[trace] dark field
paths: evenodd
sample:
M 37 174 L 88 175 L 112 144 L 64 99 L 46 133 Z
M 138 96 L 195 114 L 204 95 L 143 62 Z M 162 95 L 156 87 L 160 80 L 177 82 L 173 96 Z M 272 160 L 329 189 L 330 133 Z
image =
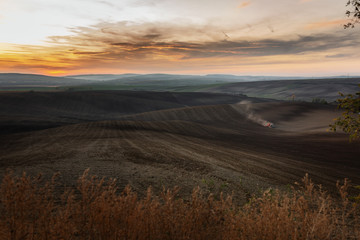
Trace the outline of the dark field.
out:
M 0 172 L 2 176 L 8 167 L 18 173 L 22 171 L 32 174 L 43 173 L 47 178 L 56 172 L 61 172 L 60 181 L 72 186 L 85 169 L 90 168 L 90 174 L 117 178 L 122 188 L 129 183 L 135 191 L 142 193 L 151 185 L 156 192 L 164 187 L 181 186 L 180 195 L 189 196 L 195 185 L 215 193 L 222 191 L 228 193 L 234 192 L 236 201 L 244 202 L 252 195 L 270 187 L 286 188 L 308 173 L 313 180 L 333 193 L 336 180 L 348 178 L 360 186 L 360 142 L 349 143 L 346 134 L 327 132 L 328 126 L 339 113 L 335 106 L 296 102 L 275 102 L 267 100 L 222 94 L 198 93 L 138 92 L 116 91 L 86 91 L 88 92 L 0 93 Z M 275 128 L 268 128 L 261 125 L 264 120 L 274 123 Z
M 322 99 L 328 102 L 336 101 L 339 97 L 339 92 L 346 94 L 355 93 L 360 83 L 360 78 L 345 78 L 343 79 L 328 79 L 294 80 L 266 81 L 246 82 L 232 83 L 220 86 L 213 87 L 206 90 L 207 92 L 228 93 L 236 93 L 245 94 L 249 96 L 264 98 L 270 98 L 284 100 L 293 100 L 293 98 L 298 101 L 312 101 L 315 99 Z

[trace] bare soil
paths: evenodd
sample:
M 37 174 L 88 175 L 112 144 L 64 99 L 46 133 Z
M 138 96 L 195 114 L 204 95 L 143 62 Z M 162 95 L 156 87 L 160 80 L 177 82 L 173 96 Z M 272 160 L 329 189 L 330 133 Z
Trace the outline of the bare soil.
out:
M 169 93 L 152 93 L 148 96 L 132 93 L 109 93 L 101 92 L 86 97 L 92 100 L 80 100 L 69 105 L 69 99 L 80 98 L 81 94 L 60 97 L 46 93 L 50 99 L 56 99 L 56 104 L 47 103 L 49 111 L 36 114 L 36 109 L 43 104 L 42 100 L 35 103 L 33 98 L 26 96 L 18 103 L 8 100 L 14 109 L 5 109 L 3 101 L 1 107 L 4 130 L 0 136 L 0 176 L 9 168 L 18 173 L 24 171 L 34 175 L 42 171 L 46 178 L 57 172 L 61 173 L 60 180 L 67 185 L 73 185 L 86 168 L 90 168 L 91 173 L 100 176 L 117 178 L 120 188 L 130 184 L 135 191 L 142 192 L 151 185 L 156 192 L 165 187 L 181 186 L 181 195 L 188 196 L 195 186 L 201 186 L 205 191 L 233 193 L 238 201 L 245 202 L 250 196 L 270 187 L 277 187 L 286 189 L 288 185 L 300 180 L 307 172 L 315 182 L 321 184 L 331 192 L 335 192 L 335 182 L 348 177 L 356 184 L 360 185 L 360 142 L 349 143 L 345 134 L 327 132 L 328 125 L 339 113 L 333 106 L 291 102 L 264 102 L 252 99 L 253 103 L 238 104 L 244 97 L 211 94 L 179 95 L 172 102 L 166 99 L 174 99 Z M 41 121 L 50 123 L 40 130 L 6 131 L 6 125 L 12 120 L 13 124 L 33 121 L 35 126 Z M 112 107 L 103 102 L 106 94 L 115 102 L 124 101 L 122 105 Z M 266 128 L 253 119 L 260 119 L 273 122 L 275 128 Z M 61 111 L 66 113 L 67 121 L 59 121 Z M 28 112 L 16 110 L 24 108 L 24 100 L 27 104 Z M 76 121 L 70 121 L 68 116 L 76 117 Z M 95 112 L 94 103 L 100 106 Z M 133 100 L 128 102 L 129 94 Z

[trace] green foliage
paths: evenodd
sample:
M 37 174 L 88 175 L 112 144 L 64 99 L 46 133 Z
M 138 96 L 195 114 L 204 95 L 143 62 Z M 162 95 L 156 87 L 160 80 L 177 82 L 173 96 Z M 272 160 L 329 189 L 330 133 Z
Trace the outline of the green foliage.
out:
M 345 27 L 343 28 L 354 28 L 356 23 L 359 23 L 360 21 L 360 0 L 348 0 L 346 6 L 351 6 L 351 9 L 346 11 L 346 15 L 351 18 L 351 21 L 343 26 Z
M 337 107 L 344 110 L 341 117 L 335 119 L 334 124 L 330 125 L 330 129 L 335 132 L 339 128 L 346 133 L 349 134 L 350 141 L 360 138 L 360 91 L 355 94 L 351 94 L 345 95 L 340 92 L 341 98 L 336 101 L 340 104 Z M 360 88 L 360 83 L 359 86 Z

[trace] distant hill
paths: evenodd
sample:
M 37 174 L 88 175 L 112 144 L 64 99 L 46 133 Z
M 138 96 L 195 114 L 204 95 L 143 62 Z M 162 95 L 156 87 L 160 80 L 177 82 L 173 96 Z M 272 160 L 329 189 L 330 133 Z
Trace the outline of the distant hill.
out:
M 113 89 L 134 90 L 167 91 L 193 91 L 202 88 L 206 85 L 223 84 L 238 82 L 251 81 L 282 79 L 282 77 L 252 76 L 242 76 L 218 74 L 204 75 L 205 76 L 195 75 L 163 74 L 135 74 L 131 73 L 123 74 L 96 74 L 72 75 L 61 77 L 56 77 L 43 75 L 31 74 L 7 73 L 0 73 L 0 88 L 9 88 L 44 87 L 86 86 L 71 90 L 84 90 L 89 89 L 93 90 L 100 89 L 98 90 L 108 89 L 112 90 L 113 88 L 108 86 L 117 86 Z
M 23 86 L 69 86 L 89 83 L 89 81 L 88 80 L 68 78 L 64 77 L 55 77 L 43 75 L 30 74 L 8 73 L 0 73 L 0 87 Z
M 109 74 L 101 75 L 80 75 L 68 76 L 75 78 L 80 78 L 92 80 L 108 80 L 105 84 L 141 84 L 145 83 L 150 84 L 160 84 L 177 81 L 176 85 L 185 85 L 183 84 L 192 85 L 204 84 L 223 83 L 236 82 L 259 81 L 281 80 L 298 79 L 306 79 L 303 77 L 291 77 L 269 76 L 241 76 L 226 74 L 219 74 L 197 75 L 190 75 L 168 74 L 162 74 L 131 74 L 113 75 Z
M 312 78 L 307 77 L 281 76 L 260 76 L 242 75 L 220 74 L 194 75 L 168 74 L 163 74 L 159 73 L 153 74 L 141 74 L 127 73 L 125 74 L 94 74 L 76 75 L 72 75 L 64 76 L 68 78 L 83 79 L 97 81 L 111 81 L 119 83 L 130 81 L 132 80 L 137 81 L 158 81 L 181 80 L 194 80 L 196 81 L 201 80 L 204 82 L 208 81 L 229 82 L 237 82 L 260 81 L 283 80 L 315 79 L 317 78 L 311 77 Z M 341 76 L 339 77 L 333 77 L 336 78 L 342 78 Z
M 129 73 L 127 74 L 94 74 L 76 75 L 72 75 L 64 76 L 67 78 L 80 79 L 96 81 L 105 81 L 118 79 L 123 78 L 136 76 L 140 76 L 139 74 L 135 74 Z
M 158 74 L 103 74 L 75 75 L 63 77 L 57 77 L 29 74 L 5 73 L 0 75 L 0 91 L 63 91 L 125 90 L 138 91 L 184 92 L 207 92 L 231 94 L 244 94 L 251 97 L 266 98 L 282 100 L 317 101 L 324 101 L 331 102 L 336 100 L 339 96 L 338 92 L 349 93 L 355 93 L 358 88 L 357 86 L 360 82 L 360 77 L 347 78 L 343 77 L 319 78 L 288 77 L 266 76 L 241 76 L 220 74 L 198 75 Z
M 260 81 L 252 82 L 234 83 L 213 87 L 206 89 L 206 92 L 211 92 L 233 94 L 244 94 L 252 97 L 269 98 L 283 100 L 298 100 L 311 101 L 316 99 L 320 100 L 322 99 L 331 102 L 339 98 L 339 91 L 345 94 L 354 93 L 358 91 L 357 85 L 360 84 L 360 78 L 336 78 L 334 79 L 319 79 L 276 81 Z
M 148 74 L 146 75 L 141 75 L 125 77 L 113 80 L 108 81 L 104 84 L 114 84 L 137 85 L 158 85 L 162 86 L 166 85 L 177 86 L 188 86 L 197 85 L 201 84 L 201 85 L 217 83 L 222 83 L 237 82 L 241 80 L 234 78 L 214 77 L 216 78 L 204 76 L 188 75 L 179 75 L 157 74 Z

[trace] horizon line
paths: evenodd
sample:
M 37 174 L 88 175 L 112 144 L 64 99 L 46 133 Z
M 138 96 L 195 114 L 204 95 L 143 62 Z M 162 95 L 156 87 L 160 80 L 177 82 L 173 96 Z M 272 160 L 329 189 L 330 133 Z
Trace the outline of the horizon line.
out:
M 259 75 L 249 74 L 243 74 L 241 75 L 229 73 L 219 73 L 197 74 L 192 74 L 170 73 L 161 72 L 147 73 L 138 73 L 134 72 L 118 73 L 83 73 L 79 74 L 57 75 L 48 75 L 39 73 L 21 72 L 0 72 L 0 74 L 12 74 L 31 75 L 35 75 L 51 77 L 66 77 L 68 78 L 72 76 L 79 76 L 86 75 L 90 76 L 101 75 L 126 75 L 130 74 L 139 75 L 169 75 L 192 76 L 212 76 L 221 75 L 239 77 L 243 77 L 247 76 L 252 77 L 278 77 L 285 78 L 289 77 L 308 78 L 332 78 L 330 77 L 339 78 L 353 78 L 360 77 L 360 75 L 345 74 L 335 75 L 312 75 L 310 76 L 293 74 L 295 75 L 280 75 L 268 74 L 270 75 L 263 74 Z

